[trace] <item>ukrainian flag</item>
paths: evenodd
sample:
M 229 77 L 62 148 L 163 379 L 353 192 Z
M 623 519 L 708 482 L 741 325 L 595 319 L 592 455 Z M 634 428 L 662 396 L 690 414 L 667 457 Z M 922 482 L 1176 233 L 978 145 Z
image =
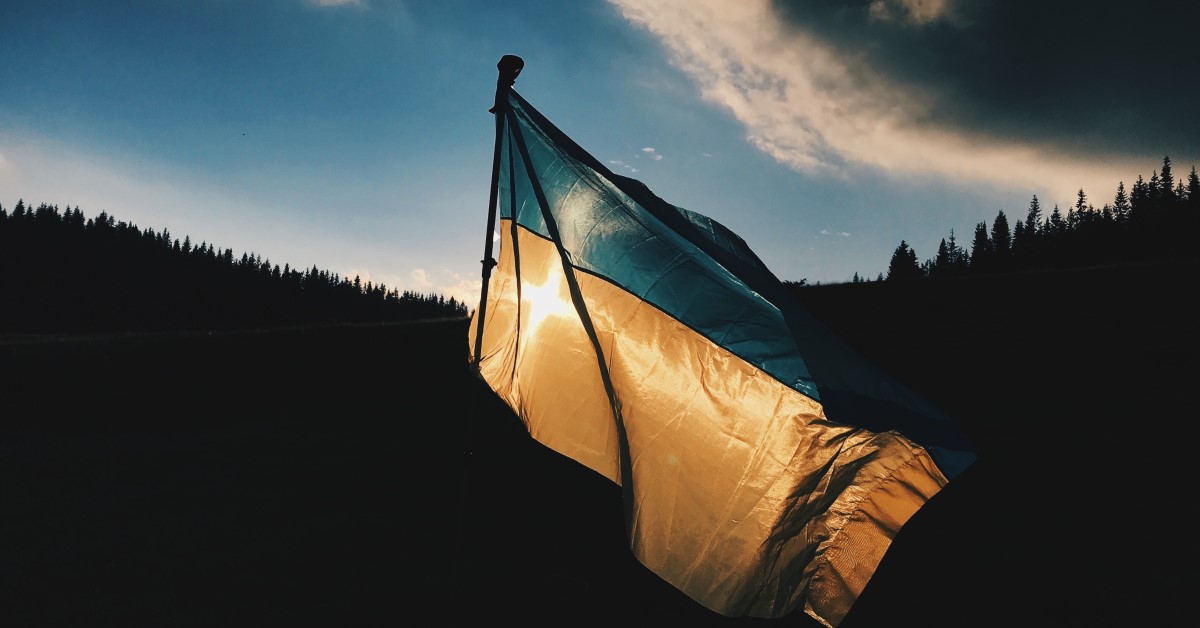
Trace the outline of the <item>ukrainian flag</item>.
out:
M 622 486 L 631 550 L 646 567 L 707 608 L 726 616 L 781 617 L 799 608 L 828 627 L 838 625 L 872 576 L 897 532 L 916 511 L 975 459 L 974 449 L 949 418 L 858 356 L 813 319 L 738 236 L 708 217 L 668 204 L 637 181 L 612 173 L 546 119 L 511 88 L 498 88 L 495 203 L 499 213 L 499 256 L 469 328 L 471 360 L 479 375 L 516 413 L 536 440 Z

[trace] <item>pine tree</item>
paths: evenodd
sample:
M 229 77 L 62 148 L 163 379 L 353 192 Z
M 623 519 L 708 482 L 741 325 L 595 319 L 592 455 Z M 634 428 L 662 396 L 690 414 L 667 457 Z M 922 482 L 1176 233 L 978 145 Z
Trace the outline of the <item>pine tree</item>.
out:
M 1149 185 L 1144 181 L 1140 173 L 1132 188 L 1130 198 L 1131 205 L 1135 212 L 1139 209 L 1139 206 L 1145 203 L 1149 198 Z
M 923 272 L 914 250 L 908 245 L 906 241 L 902 240 L 894 252 L 889 264 L 887 279 L 891 281 L 914 279 L 923 277 Z
M 1024 221 L 1018 220 L 1013 227 L 1012 242 L 1012 258 L 1014 262 L 1021 263 L 1024 254 L 1028 247 L 1026 231 Z
M 991 233 L 991 251 L 993 256 L 997 261 L 1001 265 L 1005 264 L 1011 254 L 1012 248 L 1012 239 L 1007 218 L 1003 210 L 1000 210 L 993 222 Z
M 1175 199 L 1175 185 L 1169 156 L 1164 156 L 1163 160 L 1163 164 L 1158 176 L 1159 192 L 1158 196 L 1163 202 L 1168 204 Z
M 940 242 L 937 252 L 929 270 L 929 276 L 942 277 L 952 274 L 951 267 L 951 258 L 947 241 L 943 238 Z
M 971 252 L 971 268 L 972 272 L 982 272 L 991 268 L 992 256 L 992 252 L 991 243 L 989 239 L 986 222 L 981 222 L 976 225 L 973 238 Z
M 1035 194 L 1030 202 L 1025 221 L 1028 239 L 1032 243 L 1038 233 L 1042 222 L 1042 218 L 1039 201 Z
M 1065 234 L 1067 227 L 1067 223 L 1063 218 L 1060 210 L 1056 203 L 1046 223 L 1045 228 L 1048 235 L 1056 239 Z
M 1128 222 L 1130 211 L 1130 201 L 1125 188 L 1123 181 L 1119 182 L 1113 205 L 1114 219 L 1120 224 L 1124 224 Z
M 1200 176 L 1198 176 L 1195 165 L 1193 165 L 1187 180 L 1187 202 L 1192 211 L 1200 211 Z
M 953 229 L 951 229 L 948 242 L 948 250 L 950 258 L 950 268 L 954 274 L 960 274 L 966 272 L 969 266 L 969 257 L 966 251 L 962 247 L 957 244 L 955 233 Z

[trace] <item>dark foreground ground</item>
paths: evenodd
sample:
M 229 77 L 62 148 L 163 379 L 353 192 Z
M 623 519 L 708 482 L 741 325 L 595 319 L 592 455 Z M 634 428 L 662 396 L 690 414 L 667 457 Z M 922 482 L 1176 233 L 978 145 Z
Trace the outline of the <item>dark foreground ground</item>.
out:
M 466 321 L 222 334 L 7 339 L 0 343 L 0 626 L 474 626 L 498 623 L 553 625 L 817 626 L 801 612 L 779 620 L 725 619 L 698 606 L 640 566 L 627 551 L 617 487 L 539 445 L 466 369 Z M 1196 264 L 1171 267 L 1128 267 L 939 283 L 818 286 L 800 292 L 812 311 L 851 344 L 955 416 L 981 449 L 980 461 L 930 502 L 902 531 L 843 626 L 1161 626 L 1193 611 L 1188 575 L 1196 568 L 1191 509 L 1196 461 L 1193 393 L 1200 375 L 1195 310 Z

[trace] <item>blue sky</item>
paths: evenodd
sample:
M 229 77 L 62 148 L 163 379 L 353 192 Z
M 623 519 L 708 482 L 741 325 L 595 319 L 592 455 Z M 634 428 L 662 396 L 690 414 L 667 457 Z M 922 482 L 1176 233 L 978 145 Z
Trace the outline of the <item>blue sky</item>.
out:
M 500 56 L 516 53 L 526 61 L 514 88 L 560 128 L 613 170 L 641 180 L 667 201 L 714 218 L 740 234 L 779 278 L 827 283 L 882 273 L 901 239 L 927 260 L 951 231 L 967 246 L 975 225 L 1004 211 L 1012 222 L 1022 218 L 1035 193 L 1045 210 L 1072 205 L 1081 187 L 1096 208 L 1112 200 L 1118 183 L 1149 177 L 1169 155 L 1178 178 L 1200 160 L 1193 37 L 1197 10 L 1191 3 L 987 0 L 731 1 L 724 0 L 432 1 L 400 0 L 13 0 L 0 3 L 0 203 L 9 211 L 17 200 L 80 208 L 88 218 L 105 211 L 122 221 L 301 268 L 317 268 L 402 289 L 478 301 L 494 128 L 490 108 Z

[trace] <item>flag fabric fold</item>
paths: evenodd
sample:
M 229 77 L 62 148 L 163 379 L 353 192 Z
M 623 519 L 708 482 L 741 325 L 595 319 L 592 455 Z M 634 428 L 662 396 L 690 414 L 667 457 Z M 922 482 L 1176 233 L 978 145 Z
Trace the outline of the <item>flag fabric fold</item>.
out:
M 935 494 L 973 462 L 975 450 L 947 416 L 854 353 L 808 313 L 739 236 L 709 217 L 668 204 L 639 182 L 611 172 L 510 89 L 500 89 L 497 98 L 496 206 L 500 254 L 470 326 L 471 361 L 482 379 L 523 421 L 533 438 L 622 486 L 631 551 L 647 568 L 707 608 L 727 616 L 780 617 L 799 609 L 828 626 L 837 626 L 864 588 L 899 529 Z

